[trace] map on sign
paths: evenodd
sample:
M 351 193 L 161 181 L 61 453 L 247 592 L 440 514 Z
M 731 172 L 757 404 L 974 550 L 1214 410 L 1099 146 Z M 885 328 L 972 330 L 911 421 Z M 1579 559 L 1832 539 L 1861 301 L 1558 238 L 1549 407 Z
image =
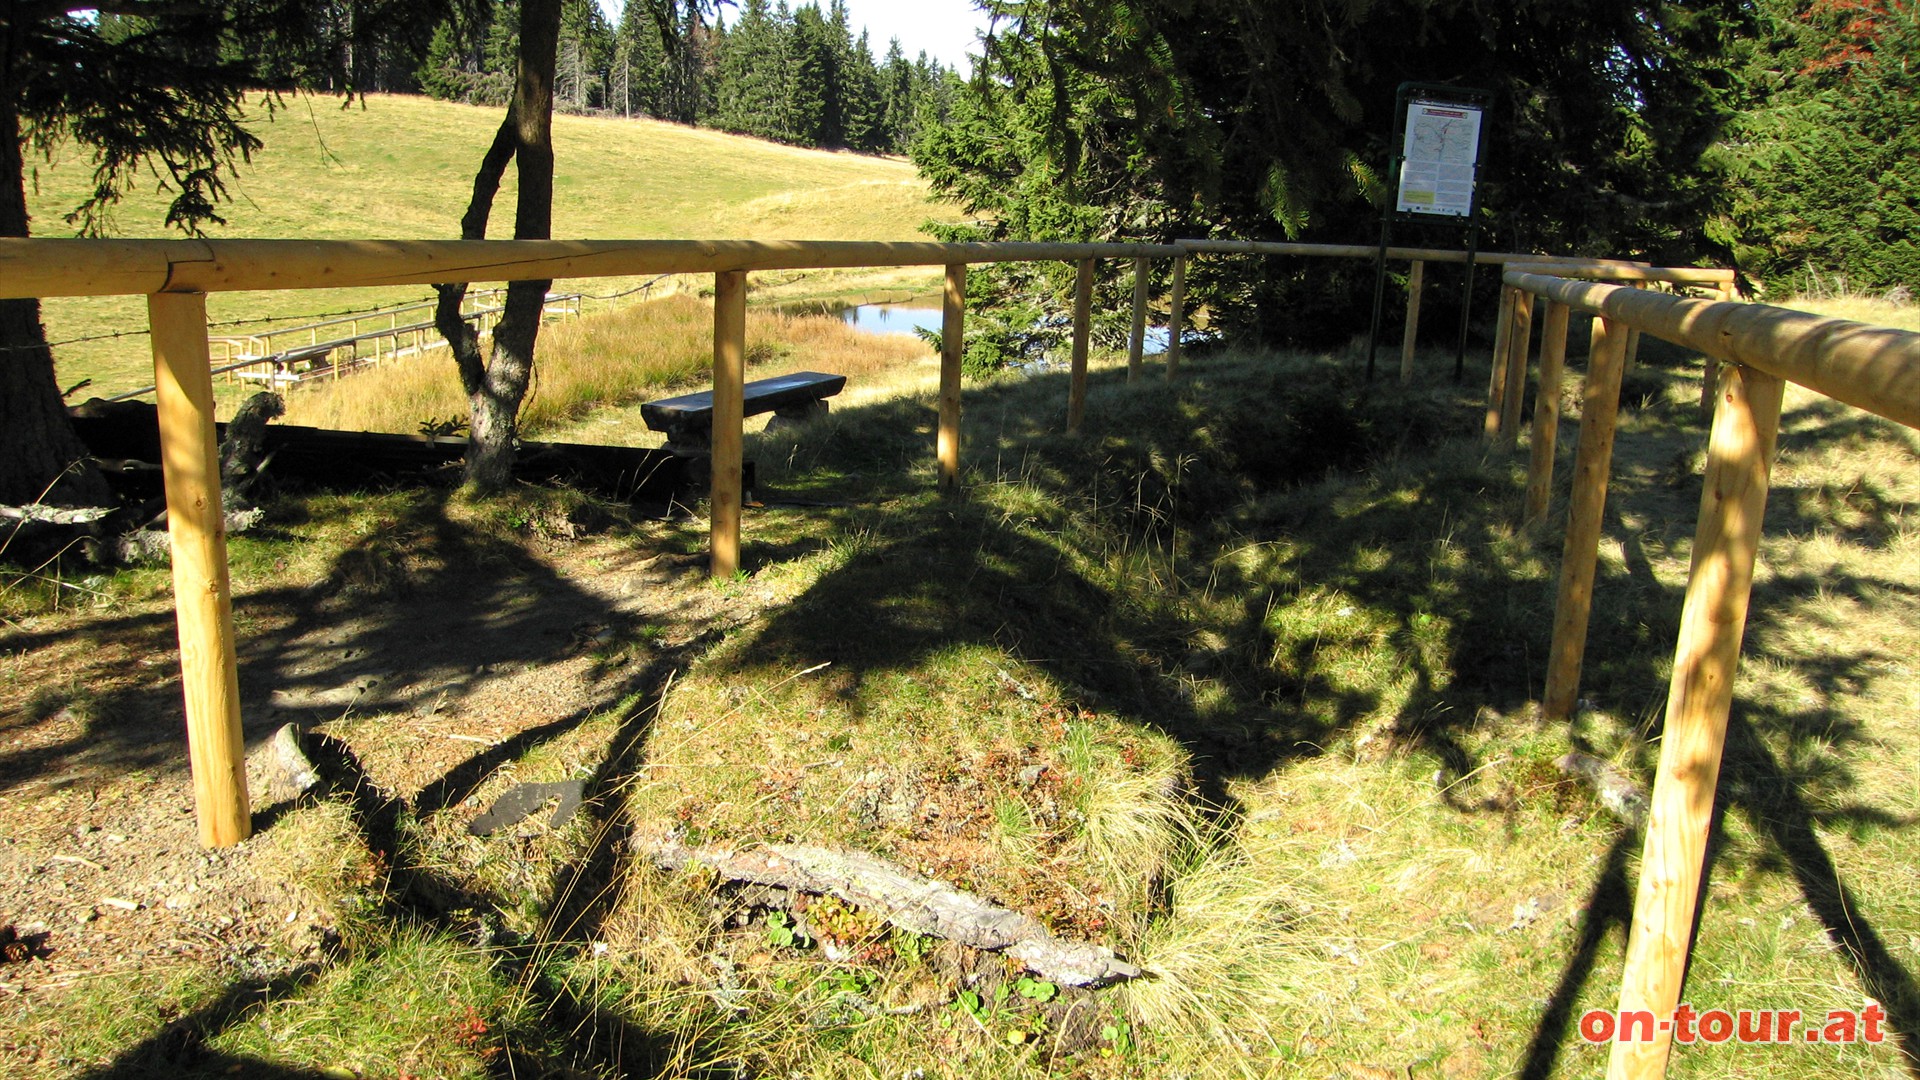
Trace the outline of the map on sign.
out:
M 1403 160 L 1396 211 L 1402 213 L 1465 217 L 1472 211 L 1482 111 L 1478 106 L 1413 100 L 1408 107 L 1403 148 Z

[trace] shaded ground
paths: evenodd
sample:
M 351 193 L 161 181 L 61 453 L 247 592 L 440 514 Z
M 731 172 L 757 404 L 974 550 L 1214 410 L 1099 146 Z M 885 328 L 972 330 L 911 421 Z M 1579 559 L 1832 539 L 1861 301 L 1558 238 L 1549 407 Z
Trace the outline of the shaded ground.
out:
M 464 825 L 508 782 L 497 773 L 537 745 L 558 744 L 595 714 L 616 707 L 659 660 L 752 609 L 756 595 L 707 586 L 704 557 L 647 551 L 631 534 L 533 542 L 448 507 L 442 493 L 379 496 L 380 515 L 342 552 L 319 585 L 271 587 L 236 597 L 243 703 L 256 831 L 268 828 L 290 805 L 274 799 L 277 775 L 267 743 L 277 726 L 296 723 L 343 738 L 382 793 L 424 815 L 442 812 Z M 0 878 L 9 881 L 0 922 L 15 927 L 32 955 L 0 966 L 0 995 L 46 1002 L 84 980 L 180 964 L 266 970 L 324 949 L 333 933 L 328 913 L 311 909 L 254 841 L 217 853 L 199 847 L 191 802 L 171 609 L 163 593 L 136 602 L 99 602 L 95 617 L 36 616 L 6 625 L 0 643 Z M 576 763 L 590 767 L 606 754 L 604 745 L 579 747 Z M 283 536 L 302 537 L 307 522 L 282 520 L 272 526 Z

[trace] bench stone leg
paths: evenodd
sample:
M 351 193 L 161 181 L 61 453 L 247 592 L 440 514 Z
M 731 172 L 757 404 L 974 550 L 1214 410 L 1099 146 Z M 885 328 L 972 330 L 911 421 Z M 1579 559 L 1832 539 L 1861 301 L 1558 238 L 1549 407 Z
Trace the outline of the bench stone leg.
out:
M 711 455 L 710 428 L 709 424 L 684 424 L 671 426 L 666 430 L 667 440 L 664 448 L 679 456 L 705 458 Z
M 767 430 L 772 431 L 785 429 L 798 426 L 812 419 L 828 414 L 830 410 L 829 402 L 823 399 L 817 399 L 776 408 L 767 424 Z

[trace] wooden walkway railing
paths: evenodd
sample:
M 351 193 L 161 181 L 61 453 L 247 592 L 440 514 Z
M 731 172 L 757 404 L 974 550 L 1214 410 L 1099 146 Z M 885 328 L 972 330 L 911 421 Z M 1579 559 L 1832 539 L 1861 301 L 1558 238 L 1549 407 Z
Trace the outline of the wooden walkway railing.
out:
M 1627 333 L 1649 334 L 1705 354 L 1716 401 L 1704 481 L 1618 1007 L 1622 1015 L 1644 1011 L 1657 1020 L 1670 1019 L 1680 1001 L 1767 496 L 1785 384 L 1790 381 L 1910 427 L 1920 427 L 1920 335 L 1764 305 L 1694 299 L 1568 278 L 1558 268 L 1510 266 L 1503 281 L 1530 305 L 1535 296 L 1547 302 L 1547 335 L 1542 354 L 1563 353 L 1567 314 L 1575 310 L 1596 316 L 1545 701 L 1547 715 L 1564 719 L 1575 707 Z M 1613 1080 L 1635 1080 L 1663 1075 L 1672 1037 L 1655 1023 L 1651 1041 L 1613 1043 L 1608 1075 Z M 1558 369 L 1543 357 L 1535 431 L 1559 408 Z M 1544 491 L 1529 485 L 1528 514 L 1544 513 Z

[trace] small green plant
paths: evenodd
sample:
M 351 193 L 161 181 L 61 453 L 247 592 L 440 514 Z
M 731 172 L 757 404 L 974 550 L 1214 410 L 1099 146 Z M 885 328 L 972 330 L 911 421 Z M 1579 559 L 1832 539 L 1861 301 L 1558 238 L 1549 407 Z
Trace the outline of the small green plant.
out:
M 1022 997 L 1037 1003 L 1046 1003 L 1055 999 L 1059 993 L 1059 987 L 1053 982 L 1033 978 L 1029 976 L 1022 976 L 1014 985 L 1014 990 Z
M 1112 1022 L 1102 1026 L 1100 1030 L 1101 1041 L 1107 1044 L 1100 1049 L 1103 1056 L 1115 1056 L 1124 1057 L 1129 1055 L 1134 1047 L 1129 1025 L 1119 1022 Z
M 896 958 L 906 965 L 915 966 L 922 963 L 930 951 L 930 937 L 896 929 L 889 943 Z
M 967 989 L 962 991 L 957 995 L 955 1004 L 958 1009 L 977 1022 L 984 1024 L 989 1016 L 989 1011 L 983 998 L 976 990 Z
M 776 947 L 800 949 L 807 949 L 812 947 L 814 939 L 798 926 L 786 912 L 775 910 L 768 912 L 766 919 L 769 943 Z
M 856 968 L 840 968 L 828 974 L 822 981 L 823 987 L 831 993 L 864 996 L 868 994 L 878 982 L 878 978 L 873 972 Z

